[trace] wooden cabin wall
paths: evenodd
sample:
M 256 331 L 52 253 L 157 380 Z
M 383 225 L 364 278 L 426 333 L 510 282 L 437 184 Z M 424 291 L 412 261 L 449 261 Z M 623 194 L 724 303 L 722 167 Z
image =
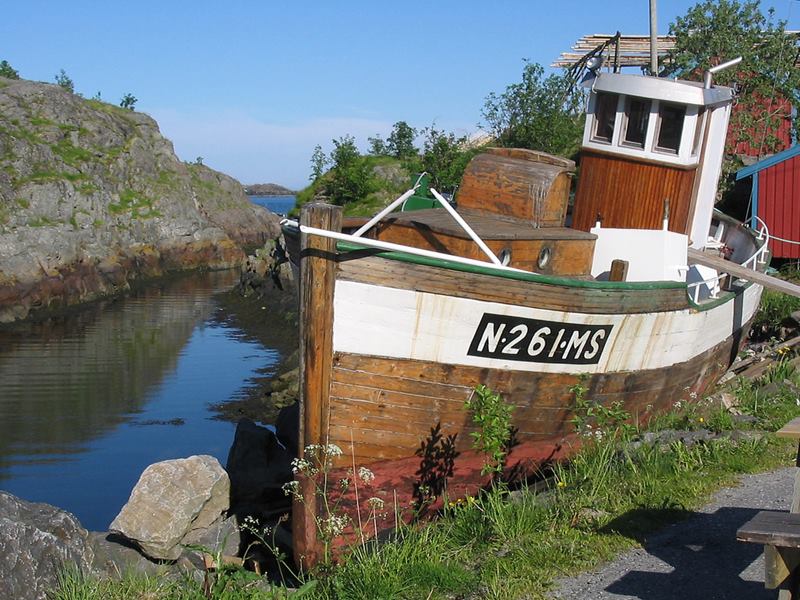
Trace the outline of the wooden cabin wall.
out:
M 563 227 L 571 184 L 569 170 L 562 165 L 556 165 L 527 158 L 519 149 L 514 155 L 511 149 L 498 149 L 494 152 L 477 155 L 470 162 L 466 169 L 456 197 L 458 209 L 470 209 L 525 220 L 541 227 Z M 542 200 L 537 204 L 537 194 L 542 194 Z M 572 162 L 561 159 L 565 163 Z
M 573 213 L 572 227 L 588 232 L 595 225 L 598 213 L 602 216 L 602 226 L 614 228 L 659 229 L 662 225 L 664 200 L 669 198 L 669 230 L 680 233 L 689 234 L 689 217 L 696 168 L 685 169 L 646 162 L 637 162 L 628 157 L 618 157 L 584 148 L 582 152 L 581 168 Z

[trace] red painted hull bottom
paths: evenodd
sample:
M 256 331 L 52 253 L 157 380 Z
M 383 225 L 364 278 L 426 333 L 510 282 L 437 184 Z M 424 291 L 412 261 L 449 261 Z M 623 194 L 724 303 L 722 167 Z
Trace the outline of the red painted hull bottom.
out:
M 481 475 L 486 457 L 473 451 L 461 452 L 455 459 L 452 476 L 447 478 L 444 492 L 421 507 L 414 493 L 415 485 L 419 481 L 420 458 L 416 456 L 370 463 L 367 467 L 374 477 L 368 484 L 362 481 L 352 467 L 335 469 L 328 473 L 329 505 L 333 514 L 345 516 L 351 524 L 330 543 L 335 555 L 347 547 L 382 535 L 403 523 L 408 524 L 418 520 L 427 520 L 438 515 L 446 502 L 474 496 L 491 483 L 491 475 Z M 565 459 L 578 448 L 580 442 L 575 435 L 564 438 L 521 442 L 509 453 L 504 479 L 511 482 L 534 477 L 556 462 Z M 339 485 L 344 478 L 350 483 L 343 493 Z M 322 510 L 321 519 L 327 517 Z

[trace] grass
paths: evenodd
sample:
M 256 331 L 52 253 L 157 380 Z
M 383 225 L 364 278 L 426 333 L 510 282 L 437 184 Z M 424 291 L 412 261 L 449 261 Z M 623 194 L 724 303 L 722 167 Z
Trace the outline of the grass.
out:
M 552 485 L 542 493 L 524 487 L 513 492 L 501 484 L 473 498 L 447 503 L 440 520 L 426 527 L 412 526 L 401 528 L 390 542 L 355 547 L 339 566 L 325 570 L 299 597 L 317 600 L 362 599 L 436 599 L 474 597 L 502 599 L 547 597 L 557 577 L 577 574 L 642 543 L 648 533 L 692 514 L 713 492 L 735 481 L 736 476 L 791 464 L 795 447 L 769 433 L 800 413 L 796 398 L 800 375 L 787 361 L 779 362 L 758 381 L 735 380 L 731 389 L 740 402 L 735 412 L 754 417 L 754 435 L 720 437 L 687 445 L 681 442 L 641 442 L 643 432 L 673 428 L 729 431 L 735 416 L 712 400 L 676 404 L 671 412 L 638 429 L 622 422 L 622 412 L 602 409 L 589 398 L 582 397 L 584 418 L 574 421 L 579 428 L 594 422 L 594 429 L 569 464 L 556 465 L 551 472 Z M 200 596 L 195 582 L 129 576 L 116 583 L 77 579 L 73 573 L 53 600 L 147 598 L 154 600 L 170 598 L 281 598 L 281 588 L 255 590 L 254 575 L 241 571 L 217 574 L 219 595 Z M 135 586 L 149 585 L 147 592 Z
M 187 576 L 178 577 L 164 573 L 160 575 L 126 574 L 118 579 L 99 580 L 85 576 L 73 569 L 63 572 L 59 578 L 59 587 L 49 598 L 56 600 L 202 600 L 210 598 L 221 600 L 284 600 L 289 597 L 288 590 L 277 587 L 271 587 L 255 574 L 239 569 L 226 568 L 202 580 L 196 580 Z M 302 596 L 292 595 L 299 600 Z
M 69 138 L 62 138 L 55 143 L 50 145 L 51 150 L 65 163 L 71 167 L 78 168 L 86 163 L 89 163 L 95 160 L 95 156 L 91 151 L 74 145 Z
M 138 192 L 130 189 L 126 189 L 119 193 L 119 202 L 108 204 L 109 211 L 113 214 L 119 214 L 128 213 L 135 218 L 151 218 L 161 216 L 161 212 L 154 208 L 152 199 L 146 197 Z

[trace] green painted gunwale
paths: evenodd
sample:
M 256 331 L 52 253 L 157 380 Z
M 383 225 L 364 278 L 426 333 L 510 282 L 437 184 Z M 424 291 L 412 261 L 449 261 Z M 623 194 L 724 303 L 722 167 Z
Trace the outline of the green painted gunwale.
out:
M 430 258 L 402 252 L 381 250 L 345 241 L 337 241 L 337 250 L 341 252 L 368 251 L 373 255 L 379 255 L 383 258 L 415 264 L 445 268 L 458 271 L 493 276 L 510 279 L 577 288 L 605 290 L 645 290 L 668 289 L 683 289 L 687 291 L 687 308 L 702 312 L 713 309 L 730 301 L 737 295 L 733 292 L 724 292 L 719 298 L 696 304 L 689 295 L 687 285 L 681 282 L 615 282 L 588 280 L 580 280 L 563 277 L 545 275 L 534 273 L 523 273 L 511 271 L 502 271 L 492 268 L 454 262 L 443 259 Z M 744 288 L 749 287 L 753 283 L 748 281 Z
M 646 282 L 615 282 L 573 279 L 566 277 L 546 275 L 535 273 L 496 270 L 490 266 L 485 267 L 454 262 L 443 259 L 425 257 L 403 252 L 381 250 L 349 242 L 337 241 L 337 248 L 340 252 L 359 251 L 368 251 L 384 258 L 421 265 L 439 267 L 463 272 L 487 275 L 516 280 L 533 282 L 548 285 L 601 290 L 646 290 L 669 289 L 686 289 L 686 284 L 681 282 L 662 281 Z

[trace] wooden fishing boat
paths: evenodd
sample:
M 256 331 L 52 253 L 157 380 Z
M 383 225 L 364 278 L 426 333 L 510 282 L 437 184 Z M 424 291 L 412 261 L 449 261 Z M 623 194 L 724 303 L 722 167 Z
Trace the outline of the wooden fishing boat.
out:
M 509 454 L 506 468 L 520 476 L 569 453 L 574 441 L 574 385 L 582 381 L 590 398 L 608 405 L 617 401 L 639 422 L 678 401 L 699 396 L 725 372 L 740 348 L 760 300 L 769 233 L 753 231 L 713 210 L 732 99 L 730 88 L 681 81 L 612 73 L 598 75 L 590 84 L 580 172 L 569 226 L 568 203 L 575 165 L 571 161 L 528 150 L 492 149 L 471 160 L 456 198 L 457 212 L 434 191 L 441 208 L 391 213 L 414 193 L 413 189 L 370 221 L 342 220 L 340 208 L 322 204 L 305 205 L 300 222 L 284 222 L 284 233 L 300 269 L 301 375 L 300 447 L 336 445 L 328 481 L 355 480 L 361 489 L 325 489 L 322 502 L 319 481 L 300 476 L 293 518 L 294 556 L 307 565 L 318 559 L 320 530 L 333 503 L 355 523 L 337 540 L 377 534 L 409 515 L 422 490 L 446 487 L 450 499 L 474 492 L 488 479 L 480 473 L 484 458 L 471 449 L 471 417 L 463 405 L 481 383 L 498 392 L 512 405 L 517 444 Z M 356 476 L 362 465 L 375 476 L 359 483 Z

